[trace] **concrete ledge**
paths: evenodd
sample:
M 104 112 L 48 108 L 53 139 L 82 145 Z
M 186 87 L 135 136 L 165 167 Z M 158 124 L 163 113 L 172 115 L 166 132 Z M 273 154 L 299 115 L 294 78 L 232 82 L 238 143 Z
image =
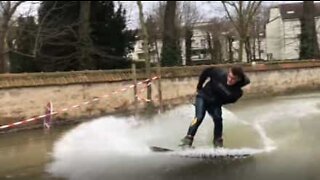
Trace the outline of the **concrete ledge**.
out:
M 75 84 L 80 84 L 103 83 L 125 81 L 130 81 L 132 77 L 131 70 L 127 68 L 127 70 L 89 71 L 67 72 L 45 73 L 35 73 L 13 74 L 4 74 L 0 75 L 0 89 L 12 88 L 27 87 L 52 86 L 59 86 Z M 247 72 L 267 71 L 278 70 L 294 69 L 303 68 L 309 68 L 320 67 L 320 60 L 314 60 L 312 61 L 306 61 L 278 62 L 262 63 L 264 64 L 258 63 L 254 65 L 248 64 L 241 64 Z M 197 76 L 205 68 L 210 66 L 208 65 L 201 66 L 195 66 L 173 67 L 168 67 L 162 68 L 162 78 L 169 78 L 188 77 Z M 137 70 L 137 78 L 141 80 L 147 78 L 145 74 L 142 70 Z M 233 64 L 225 64 L 221 65 L 209 65 L 214 66 L 226 68 L 230 67 Z M 153 76 L 156 76 L 156 70 L 157 69 L 153 68 Z

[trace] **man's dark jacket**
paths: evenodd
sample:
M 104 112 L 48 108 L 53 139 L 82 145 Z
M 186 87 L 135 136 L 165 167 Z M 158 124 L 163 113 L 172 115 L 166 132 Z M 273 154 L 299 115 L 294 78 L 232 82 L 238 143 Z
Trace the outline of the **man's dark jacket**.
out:
M 249 78 L 245 75 L 244 76 L 240 81 L 235 84 L 231 86 L 227 85 L 227 81 L 228 71 L 225 70 L 220 68 L 214 67 L 211 67 L 207 68 L 201 73 L 197 87 L 198 95 L 204 98 L 207 102 L 216 104 L 217 105 L 222 105 L 236 102 L 243 94 L 243 92 L 241 88 L 249 84 L 250 82 Z M 204 86 L 204 84 L 208 78 L 209 80 Z

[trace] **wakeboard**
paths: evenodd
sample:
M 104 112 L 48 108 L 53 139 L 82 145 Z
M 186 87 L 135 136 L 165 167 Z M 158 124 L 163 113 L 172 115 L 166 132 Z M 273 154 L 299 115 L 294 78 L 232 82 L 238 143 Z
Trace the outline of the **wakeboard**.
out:
M 175 150 L 171 149 L 157 146 L 150 146 L 150 149 L 154 152 L 172 152 Z
M 194 146 L 187 148 L 173 149 L 157 146 L 150 146 L 150 149 L 154 152 L 172 152 L 176 151 L 191 150 L 196 148 Z
M 206 149 L 201 148 L 197 148 L 193 147 L 181 149 L 172 149 L 164 147 L 156 146 L 150 146 L 151 151 L 158 153 L 168 153 L 172 155 L 177 155 L 183 157 L 195 158 L 210 159 L 218 159 L 225 158 L 230 159 L 239 158 L 243 158 L 248 157 L 254 155 L 247 152 L 237 152 L 236 150 L 230 149 L 216 148 L 218 149 L 208 148 L 204 148 Z

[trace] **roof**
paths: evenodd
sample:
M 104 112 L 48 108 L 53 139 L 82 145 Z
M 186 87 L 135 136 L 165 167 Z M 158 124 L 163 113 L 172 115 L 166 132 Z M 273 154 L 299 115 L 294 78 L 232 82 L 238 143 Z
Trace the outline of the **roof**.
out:
M 282 19 L 297 19 L 302 17 L 303 9 L 303 3 L 293 3 L 291 4 L 283 4 L 279 5 L 279 7 Z M 315 17 L 320 16 L 320 3 L 314 3 L 315 7 Z

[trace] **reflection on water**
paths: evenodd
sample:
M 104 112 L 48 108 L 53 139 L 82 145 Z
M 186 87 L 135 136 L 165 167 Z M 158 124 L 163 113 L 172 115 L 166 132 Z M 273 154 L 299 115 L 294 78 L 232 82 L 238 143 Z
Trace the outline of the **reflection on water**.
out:
M 43 176 L 47 176 L 44 172 L 44 165 L 50 161 L 51 157 L 50 153 L 52 152 L 53 144 L 61 133 L 69 129 L 68 127 L 64 127 L 59 129 L 55 129 L 54 131 L 48 132 L 41 130 L 27 131 L 8 134 L 2 135 L 0 137 L 0 179 L 19 179 L 17 178 L 23 179 L 27 178 L 36 179 L 43 179 Z
M 320 93 L 307 94 L 255 100 L 244 100 L 223 110 L 224 124 L 224 135 L 226 148 L 218 151 L 211 149 L 213 123 L 210 117 L 206 117 L 197 134 L 194 145 L 199 148 L 191 152 L 177 152 L 180 156 L 172 154 L 152 153 L 147 146 L 154 145 L 170 148 L 175 148 L 180 139 L 184 136 L 193 115 L 193 105 L 187 105 L 181 106 L 163 114 L 157 115 L 150 121 L 137 121 L 133 118 L 126 118 L 106 117 L 83 123 L 71 129 L 67 128 L 54 129 L 49 134 L 41 131 L 24 132 L 0 136 L 0 177 L 8 179 L 21 178 L 44 179 L 70 179 L 74 180 L 99 179 L 217 179 L 282 179 L 286 180 L 299 179 L 317 179 L 320 175 L 320 144 L 318 140 L 320 124 Z M 224 153 L 229 154 L 245 153 L 254 154 L 248 158 L 238 159 L 231 158 L 225 159 L 206 160 L 198 158 L 188 158 L 183 155 L 220 155 Z

